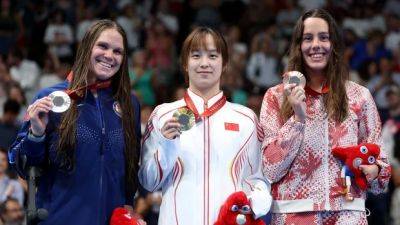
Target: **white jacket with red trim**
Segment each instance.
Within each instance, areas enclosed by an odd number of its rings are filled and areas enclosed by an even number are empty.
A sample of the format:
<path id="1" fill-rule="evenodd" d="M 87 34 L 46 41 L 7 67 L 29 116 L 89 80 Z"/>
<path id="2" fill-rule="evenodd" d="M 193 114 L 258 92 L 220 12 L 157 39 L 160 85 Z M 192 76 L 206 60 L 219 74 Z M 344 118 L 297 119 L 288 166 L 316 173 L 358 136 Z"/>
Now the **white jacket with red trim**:
<path id="1" fill-rule="evenodd" d="M 341 170 L 343 163 L 332 155 L 331 149 L 340 146 L 352 146 L 367 142 L 381 145 L 381 128 L 379 116 L 373 98 L 367 89 L 353 82 L 349 81 L 346 85 L 349 109 L 349 116 L 341 123 L 328 119 L 324 107 L 323 96 L 311 90 L 306 91 L 307 116 L 305 124 L 295 121 L 293 115 L 287 122 L 282 120 L 279 113 L 283 100 L 283 85 L 281 84 L 269 89 L 264 97 L 261 111 L 260 120 L 265 136 L 263 144 L 264 153 L 263 160 L 263 171 L 266 177 L 272 181 L 272 194 L 274 199 L 271 210 L 274 213 L 291 213 L 311 211 L 329 211 L 350 210 L 365 211 L 365 204 L 366 192 L 358 188 L 353 180 L 350 193 L 355 197 L 354 201 L 346 201 L 344 197 L 340 192 L 344 190 L 341 179 Z M 379 193 L 384 191 L 388 184 L 391 171 L 384 149 L 381 149 L 381 153 L 377 163 L 380 168 L 379 176 L 374 180 L 369 182 L 368 190 L 374 193 Z"/>
<path id="2" fill-rule="evenodd" d="M 267 213 L 271 204 L 270 187 L 269 183 L 261 174 L 261 129 L 258 125 L 257 117 L 251 110 L 243 106 L 227 102 L 217 111 L 209 117 L 204 117 L 188 131 L 183 131 L 179 138 L 172 140 L 166 139 L 161 133 L 161 128 L 177 109 L 186 106 L 186 102 L 182 99 L 171 103 L 163 104 L 157 107 L 150 118 L 143 139 L 141 164 L 139 172 L 139 179 L 142 185 L 149 191 L 162 190 L 163 195 L 158 225 L 171 225 L 175 224 L 186 225 L 212 225 L 216 220 L 221 206 L 231 193 L 242 190 L 248 195 L 256 218 Z M 189 90 L 187 91 L 200 115 L 206 106 L 211 106 L 224 96 L 222 92 L 212 98 L 205 104 L 201 98 Z"/>

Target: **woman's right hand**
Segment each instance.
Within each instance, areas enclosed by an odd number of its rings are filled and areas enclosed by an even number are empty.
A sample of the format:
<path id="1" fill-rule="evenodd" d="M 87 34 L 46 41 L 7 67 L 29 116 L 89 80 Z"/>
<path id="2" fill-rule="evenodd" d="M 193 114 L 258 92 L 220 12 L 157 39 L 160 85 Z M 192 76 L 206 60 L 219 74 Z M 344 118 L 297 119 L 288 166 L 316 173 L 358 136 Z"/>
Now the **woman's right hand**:
<path id="1" fill-rule="evenodd" d="M 292 84 L 286 84 L 284 87 L 284 91 L 293 110 L 295 115 L 295 120 L 301 122 L 305 122 L 306 114 L 306 107 L 305 98 L 306 100 L 305 92 L 304 88 L 301 87 L 294 83 L 290 83 Z"/>
<path id="2" fill-rule="evenodd" d="M 161 132 L 164 137 L 168 139 L 175 139 L 175 138 L 180 136 L 181 132 L 181 124 L 179 123 L 177 118 L 173 117 L 169 119 L 165 122 L 165 123 L 161 129 Z"/>
<path id="3" fill-rule="evenodd" d="M 51 98 L 47 96 L 37 100 L 28 107 L 27 111 L 28 117 L 29 115 L 30 121 L 31 127 L 30 127 L 32 134 L 36 136 L 40 136 L 44 135 L 45 131 L 48 121 L 48 113 L 52 108 L 52 103 Z"/>

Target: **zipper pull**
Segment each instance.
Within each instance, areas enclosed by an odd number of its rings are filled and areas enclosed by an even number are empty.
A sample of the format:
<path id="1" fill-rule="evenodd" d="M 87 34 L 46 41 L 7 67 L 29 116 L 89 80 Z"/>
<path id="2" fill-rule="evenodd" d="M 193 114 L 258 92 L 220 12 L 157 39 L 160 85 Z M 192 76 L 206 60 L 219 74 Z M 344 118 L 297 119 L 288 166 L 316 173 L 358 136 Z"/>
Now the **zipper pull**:
<path id="1" fill-rule="evenodd" d="M 105 128 L 103 126 L 102 130 L 102 134 L 105 135 Z"/>

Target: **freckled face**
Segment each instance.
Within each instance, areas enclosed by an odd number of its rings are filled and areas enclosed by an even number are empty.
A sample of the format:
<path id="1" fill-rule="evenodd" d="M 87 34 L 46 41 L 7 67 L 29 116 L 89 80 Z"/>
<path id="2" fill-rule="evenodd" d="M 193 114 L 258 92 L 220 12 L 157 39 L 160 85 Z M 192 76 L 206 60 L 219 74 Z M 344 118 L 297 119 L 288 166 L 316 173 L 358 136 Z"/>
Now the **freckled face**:
<path id="1" fill-rule="evenodd" d="M 92 48 L 90 60 L 91 66 L 91 71 L 97 79 L 102 80 L 106 80 L 110 78 L 117 73 L 120 68 L 123 58 L 124 48 L 123 43 L 123 39 L 121 35 L 117 30 L 113 29 L 107 29 L 102 32 Z"/>
<path id="2" fill-rule="evenodd" d="M 304 27 L 301 45 L 301 50 L 304 61 L 307 68 L 308 69 L 315 72 L 320 72 L 324 70 L 328 64 L 329 58 L 331 54 L 332 46 L 329 35 L 329 30 L 328 23 L 324 20 L 320 18 L 315 18 L 311 17 L 304 20 Z"/>

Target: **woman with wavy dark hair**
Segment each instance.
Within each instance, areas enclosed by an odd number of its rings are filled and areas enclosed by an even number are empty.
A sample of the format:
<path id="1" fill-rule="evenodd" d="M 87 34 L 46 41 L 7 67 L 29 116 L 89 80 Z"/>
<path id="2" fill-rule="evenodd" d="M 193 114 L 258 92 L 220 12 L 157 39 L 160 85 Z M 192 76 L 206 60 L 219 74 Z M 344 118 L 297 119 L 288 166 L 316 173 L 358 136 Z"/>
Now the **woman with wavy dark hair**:
<path id="1" fill-rule="evenodd" d="M 332 16 L 322 9 L 314 9 L 304 13 L 295 26 L 289 52 L 289 64 L 285 76 L 295 78 L 269 89 L 265 95 L 262 106 L 260 120 L 265 135 L 263 145 L 264 175 L 273 182 L 272 187 L 273 202 L 272 207 L 272 224 L 366 224 L 365 203 L 366 191 L 377 193 L 383 192 L 389 181 L 390 169 L 383 148 L 375 164 L 358 166 L 368 180 L 368 188 L 365 190 L 348 181 L 343 183 L 343 163 L 332 155 L 332 149 L 339 147 L 357 146 L 362 143 L 370 143 L 381 145 L 381 135 L 380 120 L 373 98 L 367 89 L 348 80 L 348 70 L 343 61 L 343 41 L 338 27 Z M 305 83 L 301 82 L 303 74 Z"/>
<path id="2" fill-rule="evenodd" d="M 36 99 L 28 108 L 25 122 L 15 142 L 10 150 L 10 161 L 24 177 L 25 166 L 39 166 L 44 171 L 40 179 L 37 195 L 37 206 L 48 210 L 50 216 L 40 224 L 72 224 L 79 225 L 90 224 L 103 225 L 107 224 L 114 208 L 125 205 L 131 205 L 137 188 L 137 176 L 140 141 L 140 108 L 137 98 L 131 95 L 127 59 L 127 44 L 125 32 L 118 24 L 110 20 L 99 20 L 88 30 L 79 46 L 73 68 L 66 81 L 52 87 L 41 90 L 38 94 Z M 56 98 L 50 97 L 54 91 L 61 91 L 67 93 L 70 98 L 70 106 L 65 112 L 55 113 L 66 106 L 69 100 L 64 99 L 64 105 L 58 105 L 62 95 Z M 26 158 L 26 165 L 21 161 Z"/>

